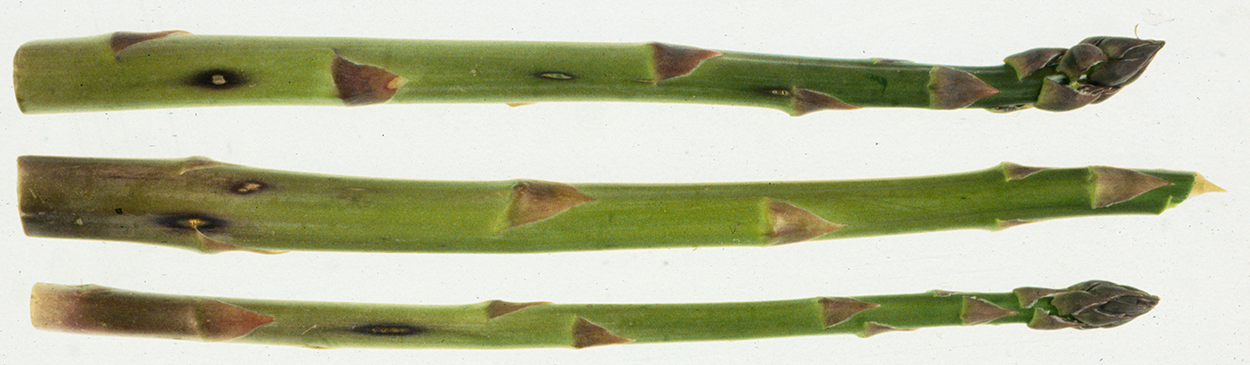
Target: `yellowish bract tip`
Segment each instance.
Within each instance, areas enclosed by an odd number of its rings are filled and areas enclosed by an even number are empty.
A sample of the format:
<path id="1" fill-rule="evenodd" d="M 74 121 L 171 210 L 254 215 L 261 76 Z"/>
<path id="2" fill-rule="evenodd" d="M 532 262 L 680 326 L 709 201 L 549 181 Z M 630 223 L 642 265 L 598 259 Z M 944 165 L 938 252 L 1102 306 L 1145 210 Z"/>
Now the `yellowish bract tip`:
<path id="1" fill-rule="evenodd" d="M 1199 174 L 1195 174 L 1193 186 L 1190 195 L 1191 197 L 1211 192 L 1226 192 L 1226 190 L 1212 183 Z"/>

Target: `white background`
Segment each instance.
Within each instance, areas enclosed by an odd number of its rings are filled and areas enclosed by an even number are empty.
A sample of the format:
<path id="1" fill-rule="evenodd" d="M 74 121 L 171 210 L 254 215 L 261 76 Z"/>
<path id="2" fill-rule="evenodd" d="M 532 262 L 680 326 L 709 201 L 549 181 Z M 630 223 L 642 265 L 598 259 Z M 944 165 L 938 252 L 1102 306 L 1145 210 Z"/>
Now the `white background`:
<path id="1" fill-rule="evenodd" d="M 310 2 L 8 1 L 0 10 L 0 53 L 11 55 L 23 41 L 131 31 L 185 30 L 205 34 L 620 42 L 660 41 L 718 49 L 839 58 L 885 57 L 957 65 L 993 65 L 1009 54 L 1036 47 L 1068 47 L 1090 35 L 1138 36 L 1169 41 L 1142 79 L 1105 103 L 1066 113 L 899 110 L 825 111 L 798 118 L 768 109 L 698 105 L 598 103 L 553 103 L 528 106 L 415 104 L 360 107 L 236 107 L 41 115 L 20 115 L 6 76 L 0 104 L 0 162 L 25 154 L 168 158 L 196 155 L 258 167 L 359 176 L 461 180 L 529 178 L 571 182 L 676 182 L 841 179 L 953 173 L 987 168 L 1002 161 L 1049 166 L 1103 165 L 1199 171 L 1232 193 L 1199 196 L 1159 216 L 1118 216 L 1050 221 L 997 232 L 964 231 L 804 243 L 772 248 L 719 248 L 513 255 L 294 253 L 272 256 L 238 253 L 211 255 L 141 244 L 24 238 L 14 195 L 0 193 L 0 300 L 0 363 L 7 364 L 654 364 L 923 363 L 1046 364 L 1246 363 L 1250 307 L 1250 256 L 1246 245 L 1247 139 L 1245 114 L 1250 6 L 1240 2 L 1118 1 L 966 2 L 961 6 L 930 5 L 938 2 L 846 2 L 640 1 L 591 6 L 589 1 L 497 2 L 320 1 Z M 36 331 L 29 325 L 27 297 L 33 283 L 97 284 L 142 291 L 257 298 L 455 305 L 491 299 L 568 302 L 703 302 L 922 292 L 930 289 L 1004 291 L 1020 286 L 1062 287 L 1095 277 L 1135 286 L 1163 297 L 1158 309 L 1119 329 L 1085 331 L 1034 331 L 1018 325 L 931 329 L 873 337 L 823 336 L 725 342 L 614 346 L 581 350 L 337 350 L 80 335 Z M 13 170 L 0 169 L 0 186 L 15 186 Z"/>

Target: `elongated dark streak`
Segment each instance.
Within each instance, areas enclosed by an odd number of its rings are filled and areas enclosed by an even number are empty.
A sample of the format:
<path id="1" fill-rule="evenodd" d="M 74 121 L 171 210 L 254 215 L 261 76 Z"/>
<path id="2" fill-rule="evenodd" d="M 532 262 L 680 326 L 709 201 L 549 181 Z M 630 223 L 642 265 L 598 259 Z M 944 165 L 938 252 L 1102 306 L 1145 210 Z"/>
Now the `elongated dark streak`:
<path id="1" fill-rule="evenodd" d="M 377 323 L 373 324 L 356 325 L 349 330 L 354 333 L 372 336 L 394 337 L 401 336 L 407 336 L 420 335 L 428 331 L 427 328 L 419 326 L 406 324 L 388 323 Z"/>

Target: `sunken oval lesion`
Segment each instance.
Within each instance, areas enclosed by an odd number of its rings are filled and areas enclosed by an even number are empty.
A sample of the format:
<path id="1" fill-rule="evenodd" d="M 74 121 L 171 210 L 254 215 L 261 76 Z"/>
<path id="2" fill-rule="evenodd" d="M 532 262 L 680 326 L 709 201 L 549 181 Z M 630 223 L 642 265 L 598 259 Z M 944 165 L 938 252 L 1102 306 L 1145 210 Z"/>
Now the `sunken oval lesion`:
<path id="1" fill-rule="evenodd" d="M 228 226 L 228 222 L 224 219 L 219 218 L 200 213 L 175 213 L 161 215 L 155 218 L 155 223 L 161 226 L 174 229 L 190 231 L 209 232 L 216 230 L 223 229 Z"/>
<path id="2" fill-rule="evenodd" d="M 390 337 L 419 335 L 429 331 L 424 327 L 408 324 L 394 323 L 373 323 L 354 326 L 350 328 L 350 332 L 365 335 Z"/>
<path id="3" fill-rule="evenodd" d="M 535 73 L 534 76 L 540 78 L 549 80 L 562 81 L 567 81 L 576 80 L 578 77 L 575 75 L 570 73 L 557 71 L 541 71 Z"/>
<path id="4" fill-rule="evenodd" d="M 248 179 L 250 180 L 246 180 L 238 181 L 230 185 L 229 192 L 238 195 L 247 195 L 257 193 L 266 190 L 271 186 L 267 183 L 259 180 Z"/>
<path id="5" fill-rule="evenodd" d="M 230 89 L 245 85 L 249 82 L 248 78 L 241 72 L 223 68 L 213 68 L 196 73 L 186 78 L 185 83 L 190 86 L 213 90 L 221 90 Z"/>

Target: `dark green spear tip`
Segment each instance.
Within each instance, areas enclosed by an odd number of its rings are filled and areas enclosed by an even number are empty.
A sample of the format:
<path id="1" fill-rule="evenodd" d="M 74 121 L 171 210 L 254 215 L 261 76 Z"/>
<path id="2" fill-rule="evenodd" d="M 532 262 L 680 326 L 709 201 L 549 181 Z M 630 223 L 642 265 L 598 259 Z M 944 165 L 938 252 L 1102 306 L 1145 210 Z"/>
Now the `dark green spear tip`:
<path id="1" fill-rule="evenodd" d="M 1160 301 L 1159 297 L 1151 295 L 1135 288 L 1120 285 L 1109 282 L 1093 280 L 1070 286 L 1067 292 L 1054 295 L 1051 303 L 1062 317 L 1070 317 L 1080 323 L 1079 329 L 1110 328 L 1124 324 L 1150 311 Z"/>
<path id="2" fill-rule="evenodd" d="M 1084 40 L 1080 43 L 1093 45 L 1099 48 L 1106 56 L 1108 60 L 1090 67 L 1087 73 L 1088 82 L 1096 85 L 1112 87 L 1120 87 L 1133 82 L 1141 75 L 1157 53 L 1165 45 L 1163 41 L 1115 37 L 1092 37 Z"/>

